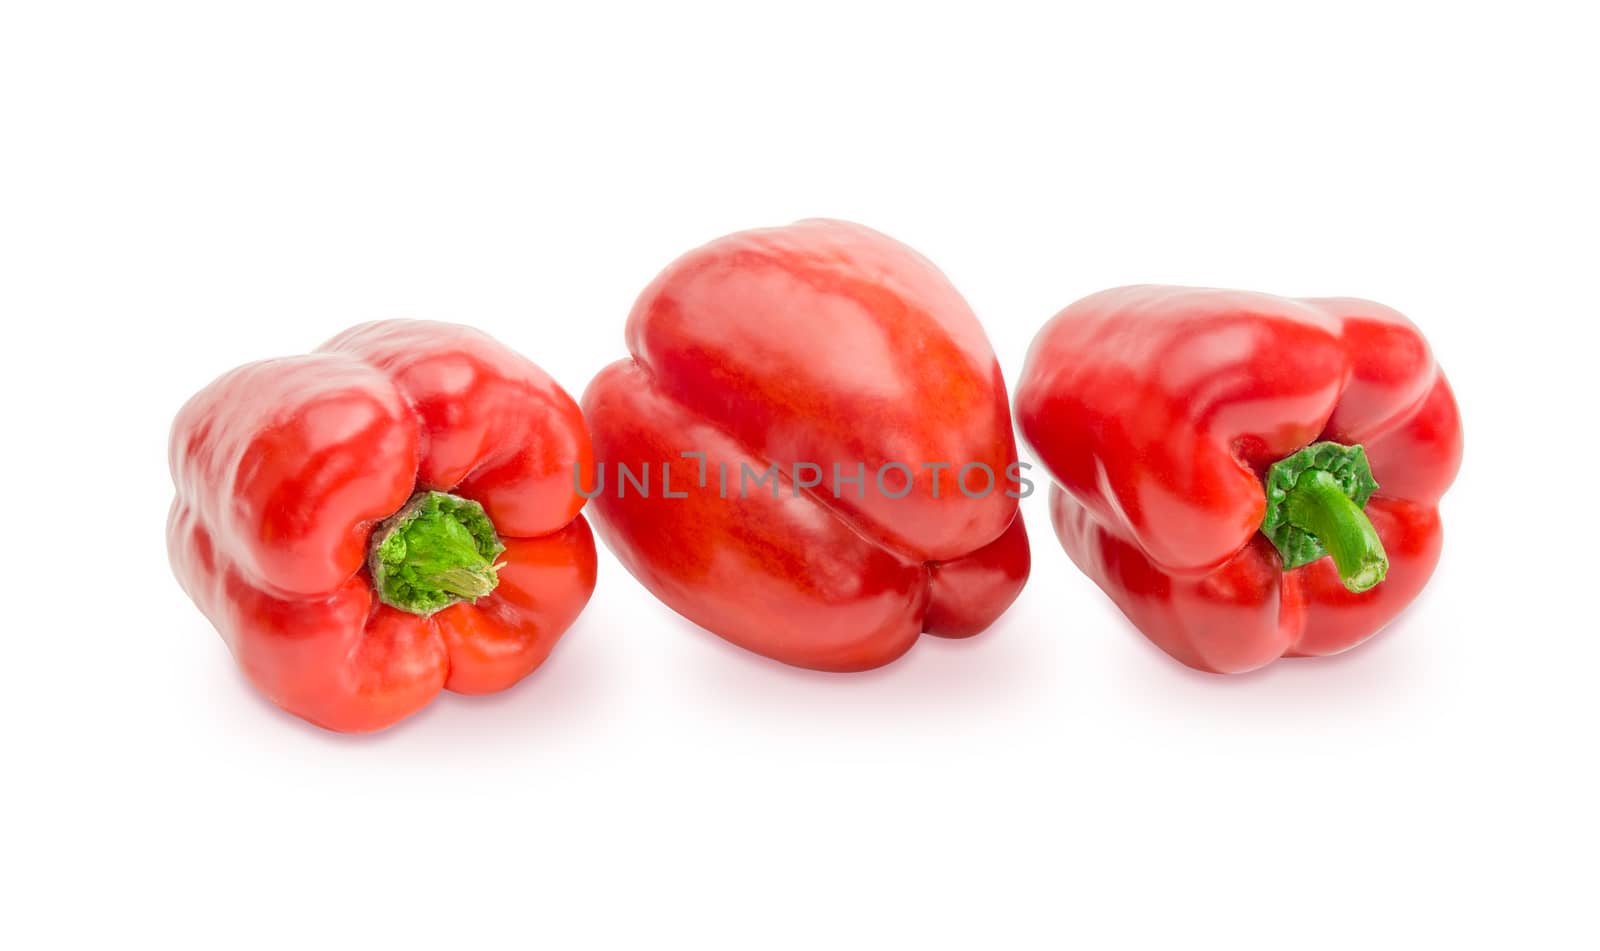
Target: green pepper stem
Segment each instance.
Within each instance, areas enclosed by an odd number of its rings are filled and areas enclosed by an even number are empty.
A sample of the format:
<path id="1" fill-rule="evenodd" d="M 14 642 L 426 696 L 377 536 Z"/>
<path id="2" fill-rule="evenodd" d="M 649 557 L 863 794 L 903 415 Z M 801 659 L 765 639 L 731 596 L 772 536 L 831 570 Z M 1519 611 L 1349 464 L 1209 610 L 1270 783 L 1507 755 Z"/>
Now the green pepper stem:
<path id="1" fill-rule="evenodd" d="M 478 503 L 442 492 L 417 493 L 398 513 L 379 525 L 371 540 L 369 564 L 379 599 L 394 608 L 425 616 L 461 601 L 474 601 L 494 591 L 499 582 L 495 557 L 505 549 L 482 507 Z"/>
<path id="2" fill-rule="evenodd" d="M 1351 499 L 1328 472 L 1320 470 L 1310 470 L 1303 473 L 1288 492 L 1285 501 L 1285 513 L 1291 524 L 1315 536 L 1327 550 L 1345 587 L 1354 594 L 1367 591 L 1382 581 L 1387 574 L 1388 560 L 1379 536 L 1360 506 Z"/>
<path id="3" fill-rule="evenodd" d="M 449 593 L 468 600 L 474 600 L 493 591 L 498 583 L 496 566 L 480 559 L 479 563 L 437 570 L 431 576 L 426 576 L 425 581 Z"/>

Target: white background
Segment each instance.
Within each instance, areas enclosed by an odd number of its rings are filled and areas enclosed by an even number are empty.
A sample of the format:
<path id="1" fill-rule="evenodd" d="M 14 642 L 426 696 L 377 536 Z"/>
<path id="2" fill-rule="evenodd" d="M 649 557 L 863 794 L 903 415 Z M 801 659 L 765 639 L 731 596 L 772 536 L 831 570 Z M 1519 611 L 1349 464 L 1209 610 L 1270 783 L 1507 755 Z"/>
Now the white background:
<path id="1" fill-rule="evenodd" d="M 125 946 L 139 936 L 182 947 L 770 946 L 1391 947 L 1594 947 L 1597 838 L 1594 357 L 1600 206 L 1595 29 L 1578 4 L 1165 6 L 762 4 L 534 11 L 532 4 L 6 4 L 0 26 L 0 319 L 4 321 L 4 762 L 3 925 L 9 946 Z M 1013 384 L 1035 329 L 1070 300 L 1111 285 L 1150 281 L 1373 297 L 1421 324 L 1455 383 L 1467 429 L 1466 466 L 1444 506 L 1447 549 L 1432 587 L 1386 634 L 1349 654 L 1226 679 L 1187 671 L 1147 644 L 1070 564 L 1048 531 L 1043 492 L 1024 503 L 1036 553 L 1031 584 L 997 627 L 968 643 L 926 639 L 892 667 L 857 676 L 809 674 L 739 651 L 675 618 L 604 554 L 596 598 L 544 668 L 505 695 L 445 698 L 389 733 L 350 739 L 311 728 L 258 699 L 169 574 L 163 543 L 168 422 L 186 396 L 238 362 L 308 350 L 352 322 L 398 315 L 472 322 L 533 357 L 575 394 L 623 349 L 621 324 L 635 294 L 677 253 L 732 230 L 822 215 L 858 219 L 906 241 L 939 263 L 979 313 Z"/>

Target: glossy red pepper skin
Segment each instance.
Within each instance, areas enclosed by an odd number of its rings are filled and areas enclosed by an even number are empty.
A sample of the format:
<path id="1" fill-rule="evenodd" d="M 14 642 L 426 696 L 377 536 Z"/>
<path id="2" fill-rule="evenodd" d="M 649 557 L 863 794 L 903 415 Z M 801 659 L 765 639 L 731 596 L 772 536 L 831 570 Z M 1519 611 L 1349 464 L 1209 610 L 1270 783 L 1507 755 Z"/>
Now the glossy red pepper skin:
<path id="1" fill-rule="evenodd" d="M 1420 593 L 1438 561 L 1442 538 L 1437 506 L 1459 467 L 1463 441 L 1455 398 L 1424 339 L 1402 315 L 1380 304 L 1356 299 L 1286 299 L 1250 292 L 1138 285 L 1101 292 L 1071 305 L 1048 323 L 1033 343 L 1018 390 L 1015 412 L 1024 437 L 1055 480 L 1050 493 L 1053 524 L 1068 554 L 1154 643 L 1190 667 L 1224 673 L 1256 669 L 1282 656 L 1325 655 L 1349 649 L 1377 632 Z M 1280 554 L 1259 530 L 1265 509 L 1262 475 L 1271 464 L 1321 439 L 1364 446 L 1379 488 L 1365 509 L 1389 555 L 1387 579 L 1360 595 L 1346 591 L 1328 557 L 1284 573 Z"/>
<path id="2" fill-rule="evenodd" d="M 169 519 L 168 550 L 177 579 L 222 636 L 250 681 L 283 709 L 333 731 L 360 732 L 382 729 L 417 710 L 443 689 L 481 694 L 509 687 L 538 667 L 593 593 L 596 573 L 595 545 L 572 482 L 573 465 L 592 466 L 592 446 L 576 402 L 536 366 L 474 329 L 421 321 L 383 321 L 354 327 L 309 355 L 258 362 L 228 372 L 192 398 L 175 419 L 169 448 L 175 495 Z M 506 546 L 497 589 L 473 603 L 459 603 L 424 618 L 377 601 L 365 563 L 371 529 L 423 488 L 447 491 L 481 502 Z"/>
<path id="3" fill-rule="evenodd" d="M 877 667 L 903 654 L 922 632 L 963 637 L 985 629 L 1011 602 L 1028 576 L 1027 538 L 1004 472 L 1016 459 L 1004 381 L 986 337 L 963 299 L 931 263 L 900 243 L 861 226 L 836 221 L 810 221 L 725 237 L 679 258 L 641 294 L 625 331 L 632 356 L 601 371 L 582 398 L 600 463 L 613 477 L 593 503 L 599 532 L 629 570 L 675 611 L 740 646 L 793 665 L 840 672 Z M 776 499 L 764 488 L 739 495 L 741 463 L 760 473 L 769 464 L 815 463 L 829 480 L 821 490 L 797 492 L 786 476 Z M 956 489 L 950 469 L 936 498 L 930 463 L 983 463 L 993 470 L 997 488 L 974 499 Z M 636 472 L 647 463 L 659 480 L 650 498 L 614 483 L 618 463 Z M 887 474 L 888 493 L 875 490 L 878 467 L 895 461 L 913 470 L 909 492 L 899 499 L 903 473 Z M 833 494 L 833 463 L 848 477 L 866 466 L 867 485 Z M 663 497 L 657 467 L 666 462 L 684 499 Z M 705 453 L 705 486 L 700 485 L 700 463 L 683 452 Z M 720 470 L 735 480 L 722 499 Z M 974 469 L 969 485 L 976 496 L 982 479 Z"/>

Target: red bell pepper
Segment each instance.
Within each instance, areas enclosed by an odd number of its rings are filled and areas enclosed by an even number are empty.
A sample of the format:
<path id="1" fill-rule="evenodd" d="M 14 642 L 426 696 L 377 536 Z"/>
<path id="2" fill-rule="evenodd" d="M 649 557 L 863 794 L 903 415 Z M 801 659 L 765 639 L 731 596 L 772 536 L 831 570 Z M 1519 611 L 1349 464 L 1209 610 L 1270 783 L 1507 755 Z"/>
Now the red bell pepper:
<path id="1" fill-rule="evenodd" d="M 436 322 L 386 321 L 353 327 L 310 355 L 252 363 L 225 374 L 191 399 L 175 419 L 169 450 L 175 493 L 168 529 L 169 556 L 180 584 L 222 635 L 246 675 L 273 703 L 332 731 L 380 730 L 419 709 L 441 690 L 480 694 L 509 687 L 538 667 L 592 594 L 597 569 L 593 539 L 572 486 L 572 468 L 592 466 L 592 448 L 577 404 L 531 362 L 475 330 Z"/>
<path id="2" fill-rule="evenodd" d="M 1462 439 L 1455 398 L 1422 337 L 1402 315 L 1380 304 L 1354 299 L 1291 299 L 1227 290 L 1140 286 L 1108 290 L 1070 305 L 1041 330 L 1030 351 L 1017 396 L 1017 416 L 1024 437 L 1055 479 L 1050 495 L 1054 526 L 1069 555 L 1152 641 L 1186 665 L 1213 672 L 1243 672 L 1283 656 L 1324 655 L 1346 650 L 1374 634 L 1419 594 L 1439 559 L 1442 537 L 1437 505 L 1459 467 Z"/>
<path id="3" fill-rule="evenodd" d="M 986 628 L 1014 599 L 1028 574 L 1029 552 L 1016 501 L 1020 484 L 1004 382 L 986 337 L 966 303 L 938 270 L 916 252 L 868 228 L 837 221 L 810 221 L 723 237 L 678 259 L 641 294 L 625 330 L 631 356 L 602 370 L 582 397 L 601 469 L 595 507 L 598 531 L 630 572 L 675 611 L 740 646 L 790 664 L 839 672 L 877 667 L 903 654 L 922 632 L 965 637 Z M 653 491 L 636 484 L 641 471 L 654 476 Z M 746 473 L 765 475 L 775 473 L 752 488 Z"/>

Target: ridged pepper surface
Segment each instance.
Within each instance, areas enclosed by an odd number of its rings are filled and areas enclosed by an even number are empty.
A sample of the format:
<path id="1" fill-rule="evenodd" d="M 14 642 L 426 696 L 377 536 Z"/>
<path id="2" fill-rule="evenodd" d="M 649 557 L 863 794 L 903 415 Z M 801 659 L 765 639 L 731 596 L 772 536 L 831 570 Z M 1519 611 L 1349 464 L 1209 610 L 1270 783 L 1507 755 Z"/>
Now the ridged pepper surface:
<path id="1" fill-rule="evenodd" d="M 857 224 L 818 220 L 728 236 L 689 253 L 668 267 L 639 297 L 625 328 L 630 357 L 603 369 L 582 398 L 605 483 L 594 501 L 597 529 L 630 572 L 675 611 L 738 645 L 790 664 L 839 672 L 875 667 L 902 655 L 922 633 L 965 637 L 986 628 L 1012 602 L 1028 574 L 1029 552 L 1015 497 L 1021 490 L 1005 386 L 986 336 L 965 301 L 931 263 L 904 245 Z M 621 479 L 619 466 L 654 477 L 648 493 Z M 745 466 L 754 474 L 778 467 L 773 483 L 743 480 Z"/>
<path id="2" fill-rule="evenodd" d="M 1053 524 L 1069 555 L 1152 641 L 1183 663 L 1210 672 L 1239 672 L 1258 668 L 1283 656 L 1324 655 L 1346 650 L 1373 635 L 1418 595 L 1434 570 L 1443 544 L 1438 504 L 1460 465 L 1462 438 L 1456 401 L 1425 340 L 1402 315 L 1380 304 L 1358 299 L 1288 299 L 1250 292 L 1137 285 L 1105 291 L 1072 304 L 1049 322 L 1034 341 L 1019 386 L 1015 408 L 1022 434 L 1054 479 L 1050 494 Z"/>
<path id="3" fill-rule="evenodd" d="M 442 689 L 481 694 L 509 687 L 538 667 L 593 593 L 596 565 L 594 542 L 573 487 L 573 468 L 592 465 L 592 448 L 576 403 L 535 365 L 480 332 L 453 324 L 386 320 L 354 327 L 308 355 L 258 362 L 230 371 L 198 393 L 179 411 L 170 436 L 170 464 L 176 491 L 167 529 L 171 563 L 181 585 L 220 633 L 249 680 L 279 707 L 331 730 L 357 732 L 381 729 L 419 709 Z"/>

